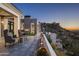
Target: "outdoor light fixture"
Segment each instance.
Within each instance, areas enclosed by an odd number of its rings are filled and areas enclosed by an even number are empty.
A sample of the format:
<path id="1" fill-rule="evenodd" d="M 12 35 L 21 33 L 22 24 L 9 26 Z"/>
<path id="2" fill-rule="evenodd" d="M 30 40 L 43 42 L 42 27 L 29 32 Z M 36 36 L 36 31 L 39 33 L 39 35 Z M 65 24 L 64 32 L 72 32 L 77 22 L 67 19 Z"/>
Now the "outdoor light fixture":
<path id="1" fill-rule="evenodd" d="M 1 21 L 2 25 L 4 22 L 5 21 Z"/>

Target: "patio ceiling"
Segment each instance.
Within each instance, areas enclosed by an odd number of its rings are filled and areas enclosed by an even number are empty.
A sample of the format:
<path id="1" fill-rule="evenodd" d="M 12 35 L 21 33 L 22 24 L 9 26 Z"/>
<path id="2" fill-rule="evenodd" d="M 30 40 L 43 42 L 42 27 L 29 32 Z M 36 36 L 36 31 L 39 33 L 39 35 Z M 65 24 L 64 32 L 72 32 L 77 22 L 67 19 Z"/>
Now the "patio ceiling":
<path id="1" fill-rule="evenodd" d="M 8 12 L 1 8 L 0 9 L 0 16 L 10 16 L 8 17 L 14 16 L 14 15 Z"/>

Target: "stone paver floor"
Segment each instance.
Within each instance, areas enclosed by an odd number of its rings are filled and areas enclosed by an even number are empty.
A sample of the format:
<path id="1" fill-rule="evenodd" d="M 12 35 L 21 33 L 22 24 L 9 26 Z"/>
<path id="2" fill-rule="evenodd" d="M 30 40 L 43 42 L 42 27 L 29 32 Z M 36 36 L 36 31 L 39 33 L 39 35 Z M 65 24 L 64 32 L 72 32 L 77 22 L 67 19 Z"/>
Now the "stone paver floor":
<path id="1" fill-rule="evenodd" d="M 6 48 L 4 47 L 0 48 L 0 56 L 34 56 L 37 48 L 38 46 L 38 40 L 36 36 L 27 36 L 27 39 L 23 37 L 23 43 L 20 43 L 13 46 L 14 47 Z"/>

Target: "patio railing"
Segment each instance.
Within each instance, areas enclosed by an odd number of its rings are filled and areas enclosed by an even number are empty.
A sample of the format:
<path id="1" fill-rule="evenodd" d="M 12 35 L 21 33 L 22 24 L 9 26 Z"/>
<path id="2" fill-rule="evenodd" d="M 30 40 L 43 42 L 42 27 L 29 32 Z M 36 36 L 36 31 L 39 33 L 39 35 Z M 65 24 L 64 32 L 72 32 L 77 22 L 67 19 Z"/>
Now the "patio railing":
<path id="1" fill-rule="evenodd" d="M 56 56 L 56 54 L 54 50 L 51 46 L 44 33 L 43 35 L 43 39 L 44 43 L 43 41 L 45 47 L 47 51 L 50 56 Z"/>

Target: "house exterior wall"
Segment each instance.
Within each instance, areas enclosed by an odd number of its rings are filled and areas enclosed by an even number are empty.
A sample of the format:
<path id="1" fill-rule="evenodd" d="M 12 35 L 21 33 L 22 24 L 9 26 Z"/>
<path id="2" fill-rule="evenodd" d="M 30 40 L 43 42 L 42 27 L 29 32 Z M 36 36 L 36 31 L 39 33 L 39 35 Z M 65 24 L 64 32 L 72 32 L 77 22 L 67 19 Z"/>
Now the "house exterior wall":
<path id="1" fill-rule="evenodd" d="M 32 19 L 32 22 L 30 23 L 34 23 L 33 30 L 34 33 L 37 33 L 37 19 L 36 18 Z"/>
<path id="2" fill-rule="evenodd" d="M 35 33 L 35 23 L 31 23 L 31 33 Z"/>
<path id="3" fill-rule="evenodd" d="M 28 17 L 24 17 L 24 27 L 27 32 L 28 29 L 28 32 L 32 33 L 36 33 L 37 31 L 37 19 L 35 18 L 31 18 L 31 16 L 26 16 Z M 34 25 L 33 27 L 31 26 Z"/>
<path id="4" fill-rule="evenodd" d="M 21 19 L 21 30 L 24 30 L 24 19 Z"/>

